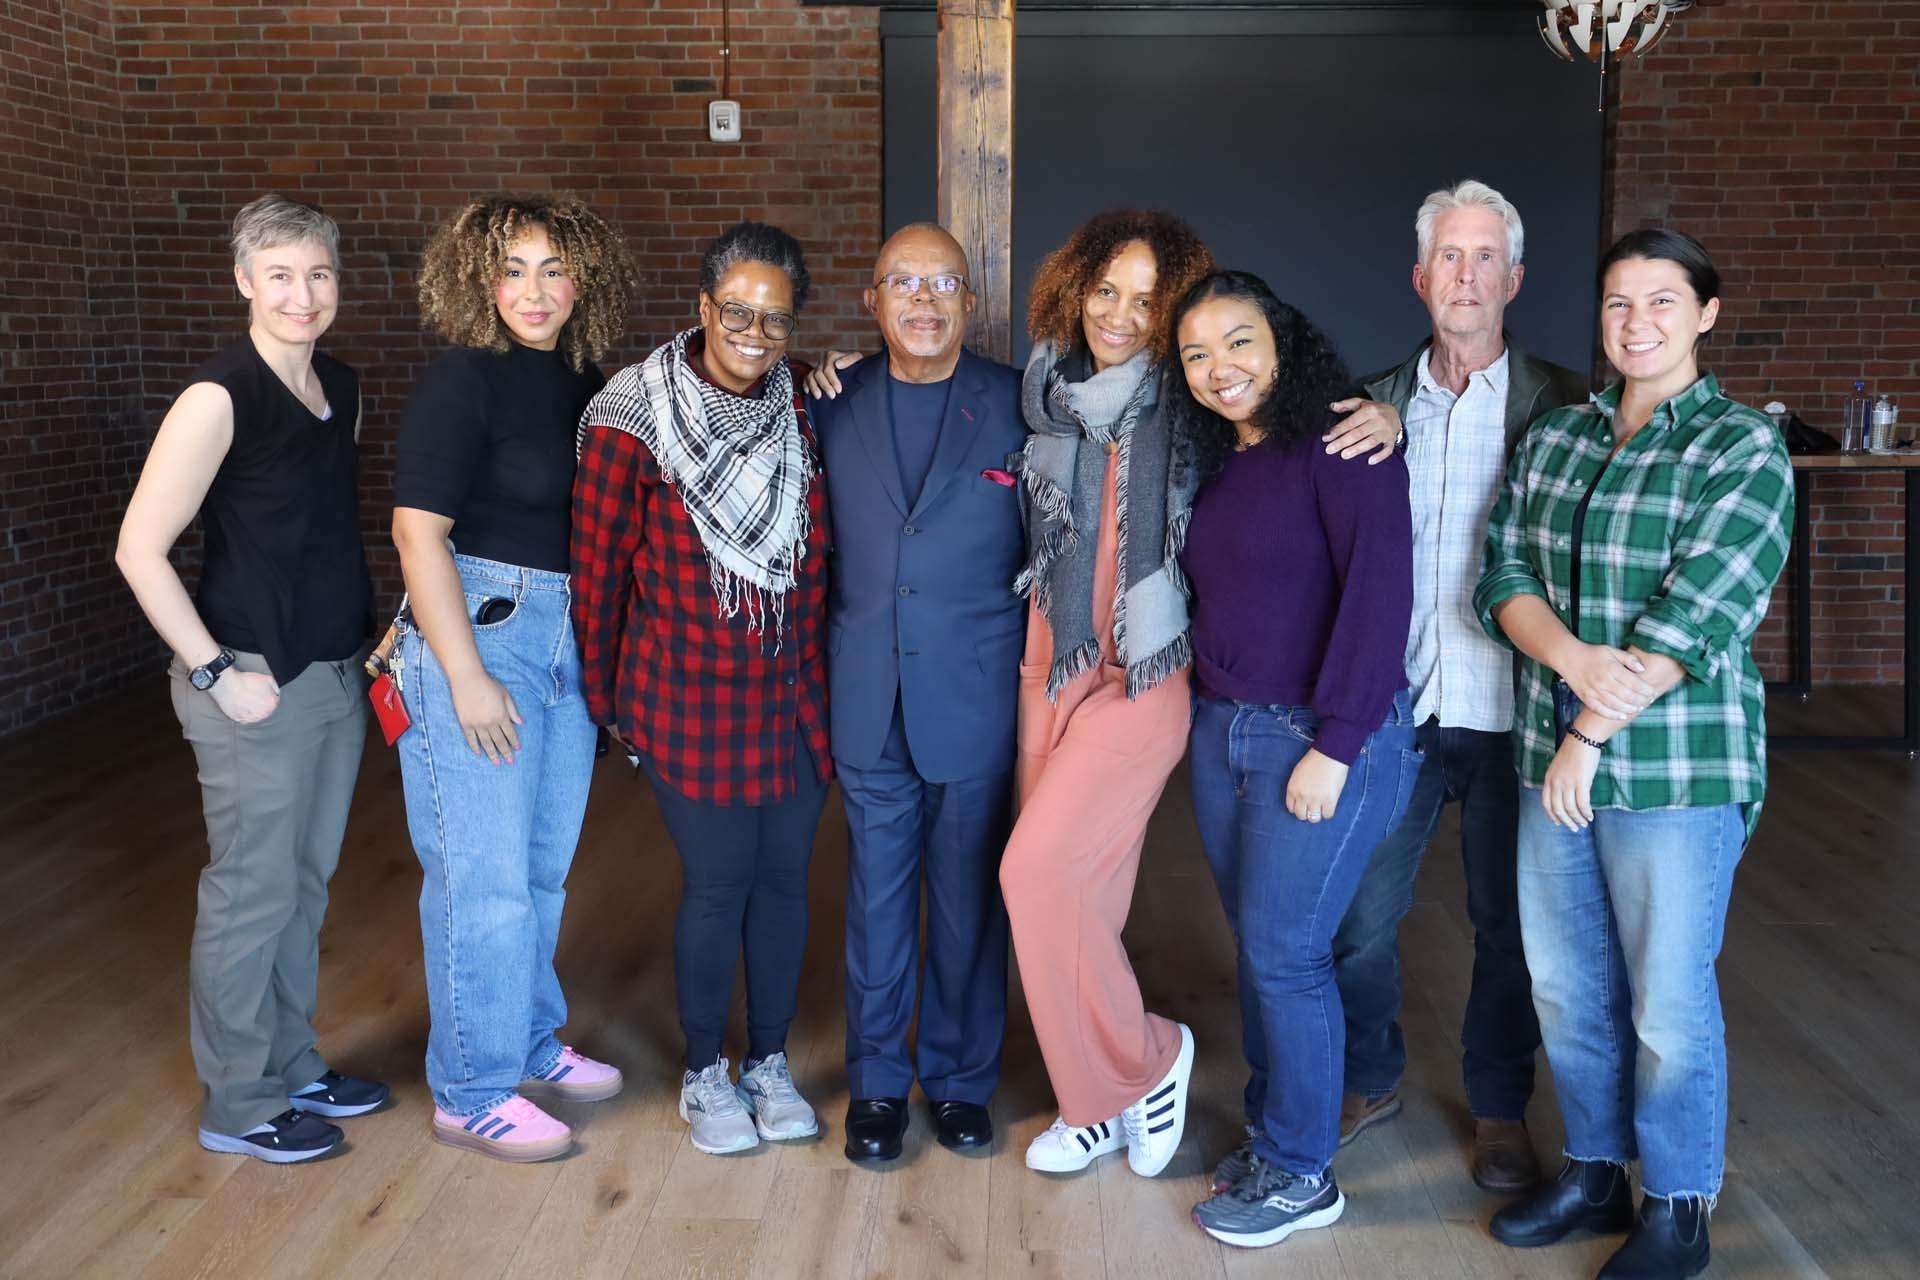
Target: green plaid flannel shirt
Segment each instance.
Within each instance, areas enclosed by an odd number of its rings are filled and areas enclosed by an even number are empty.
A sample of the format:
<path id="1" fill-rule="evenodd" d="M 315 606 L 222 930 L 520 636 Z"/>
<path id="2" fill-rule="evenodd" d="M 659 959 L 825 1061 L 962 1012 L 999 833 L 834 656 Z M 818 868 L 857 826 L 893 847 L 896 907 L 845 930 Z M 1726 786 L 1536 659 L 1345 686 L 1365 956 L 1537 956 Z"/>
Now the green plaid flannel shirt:
<path id="1" fill-rule="evenodd" d="M 1592 786 L 1591 804 L 1632 810 L 1742 803 L 1751 829 L 1766 787 L 1764 685 L 1748 647 L 1789 551 L 1794 481 L 1782 438 L 1767 416 L 1723 396 L 1712 374 L 1660 405 L 1609 466 L 1618 383 L 1580 405 L 1553 410 L 1524 435 L 1492 513 L 1475 606 L 1489 635 L 1510 644 L 1491 616 L 1496 605 L 1521 593 L 1543 597 L 1568 623 L 1573 514 L 1591 485 L 1582 543 L 1579 639 L 1587 642 L 1669 655 L 1688 676 L 1609 740 Z M 1515 752 L 1522 781 L 1539 786 L 1558 747 L 1553 710 L 1554 671 L 1523 657 L 1515 710 Z"/>

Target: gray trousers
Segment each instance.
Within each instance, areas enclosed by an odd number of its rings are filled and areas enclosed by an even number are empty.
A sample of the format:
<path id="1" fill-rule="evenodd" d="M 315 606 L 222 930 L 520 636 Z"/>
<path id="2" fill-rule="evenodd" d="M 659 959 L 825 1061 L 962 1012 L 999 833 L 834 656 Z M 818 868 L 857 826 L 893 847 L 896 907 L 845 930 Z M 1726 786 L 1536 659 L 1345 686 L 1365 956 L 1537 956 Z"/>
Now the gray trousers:
<path id="1" fill-rule="evenodd" d="M 190 1038 L 196 1069 L 204 1089 L 201 1125 L 220 1134 L 240 1134 L 289 1108 L 288 1093 L 306 1087 L 328 1069 L 316 1048 L 312 1020 L 316 1001 L 318 937 L 346 826 L 366 732 L 366 678 L 358 660 L 313 663 L 282 689 L 279 705 L 266 721 L 244 726 L 225 717 L 209 694 L 193 690 L 177 660 L 169 670 L 173 707 L 196 757 L 211 856 L 199 879 L 197 913 L 190 957 Z M 237 653 L 235 670 L 266 672 L 259 654 Z"/>

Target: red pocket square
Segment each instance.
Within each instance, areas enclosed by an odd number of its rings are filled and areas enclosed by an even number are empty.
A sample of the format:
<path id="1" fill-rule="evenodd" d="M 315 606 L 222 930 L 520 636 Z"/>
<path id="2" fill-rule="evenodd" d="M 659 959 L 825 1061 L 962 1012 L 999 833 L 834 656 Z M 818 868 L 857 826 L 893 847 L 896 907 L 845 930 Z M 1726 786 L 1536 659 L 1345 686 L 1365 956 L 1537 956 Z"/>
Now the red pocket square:
<path id="1" fill-rule="evenodd" d="M 1014 475 L 1008 471 L 996 468 L 988 468 L 981 472 L 982 477 L 998 485 L 1005 487 L 1014 487 L 1017 483 Z"/>

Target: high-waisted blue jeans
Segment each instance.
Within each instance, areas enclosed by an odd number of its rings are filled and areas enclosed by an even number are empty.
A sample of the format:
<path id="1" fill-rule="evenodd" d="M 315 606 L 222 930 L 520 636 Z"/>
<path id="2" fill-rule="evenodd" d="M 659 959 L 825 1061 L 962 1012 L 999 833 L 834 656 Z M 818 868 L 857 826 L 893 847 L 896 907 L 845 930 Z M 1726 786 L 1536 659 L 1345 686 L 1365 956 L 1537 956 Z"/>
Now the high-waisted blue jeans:
<path id="1" fill-rule="evenodd" d="M 485 671 L 508 690 L 524 722 L 516 728 L 521 747 L 512 764 L 495 765 L 469 748 L 453 708 L 447 675 L 420 633 L 409 630 L 401 646 L 403 692 L 413 725 L 398 741 L 409 829 L 424 873 L 419 912 L 430 1015 L 426 1075 L 436 1103 L 450 1114 L 468 1115 L 505 1101 L 523 1078 L 544 1074 L 561 1054 L 556 1034 L 568 1011 L 553 964 L 567 877 L 583 819 L 593 769 L 595 732 L 584 703 L 567 576 L 456 554 L 470 621 L 489 598 L 512 599 L 516 607 L 503 621 L 472 626 Z"/>

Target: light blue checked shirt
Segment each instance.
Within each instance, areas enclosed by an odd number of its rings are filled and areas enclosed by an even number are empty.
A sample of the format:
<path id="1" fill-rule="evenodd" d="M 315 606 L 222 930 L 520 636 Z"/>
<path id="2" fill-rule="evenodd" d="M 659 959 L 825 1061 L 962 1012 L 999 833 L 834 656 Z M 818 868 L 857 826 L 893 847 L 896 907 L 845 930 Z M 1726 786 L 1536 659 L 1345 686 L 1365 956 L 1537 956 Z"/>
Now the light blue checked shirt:
<path id="1" fill-rule="evenodd" d="M 1484 631 L 1473 604 L 1490 513 L 1502 489 L 1505 473 L 1505 418 L 1509 384 L 1509 353 L 1504 351 L 1492 365 L 1471 375 L 1465 391 L 1457 397 L 1431 377 L 1429 348 L 1419 359 L 1415 389 L 1404 416 L 1413 526 L 1413 621 L 1404 658 L 1417 724 L 1437 715 L 1440 725 L 1503 733 L 1510 729 L 1513 706 L 1513 655 Z"/>

